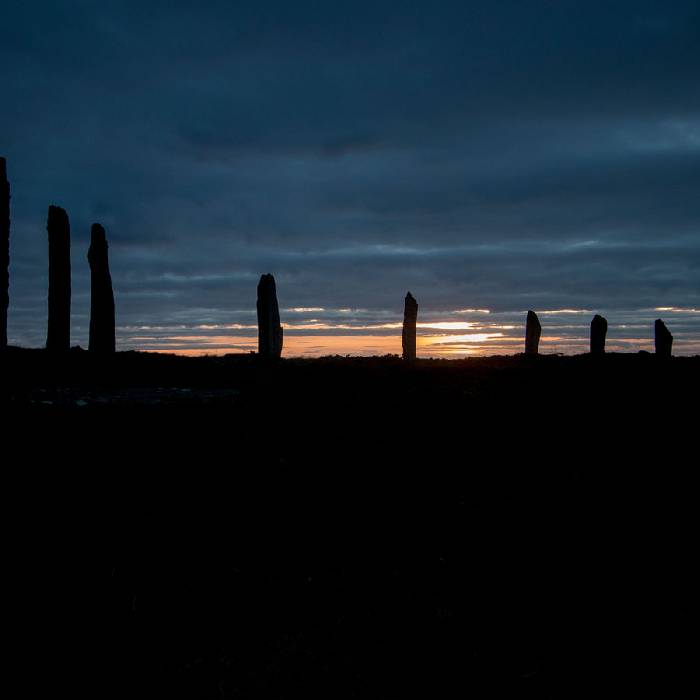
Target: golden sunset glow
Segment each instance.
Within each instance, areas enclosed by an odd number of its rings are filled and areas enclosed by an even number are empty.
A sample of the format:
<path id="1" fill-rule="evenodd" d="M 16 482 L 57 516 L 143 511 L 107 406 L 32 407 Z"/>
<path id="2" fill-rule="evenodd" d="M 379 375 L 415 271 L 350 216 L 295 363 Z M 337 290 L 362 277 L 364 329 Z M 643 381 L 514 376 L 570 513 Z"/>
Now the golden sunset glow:
<path id="1" fill-rule="evenodd" d="M 364 334 L 358 335 L 285 335 L 283 356 L 316 357 L 326 355 L 344 355 L 367 356 L 393 354 L 402 354 L 401 335 Z M 468 334 L 434 334 L 417 336 L 417 349 L 419 357 L 444 357 L 465 355 L 493 354 L 499 352 L 513 352 L 512 345 L 521 339 L 506 338 L 503 333 L 472 333 Z M 154 339 L 146 336 L 135 338 L 149 350 L 190 355 L 218 355 L 240 352 L 255 352 L 257 348 L 257 336 L 203 335 L 174 335 L 160 341 L 157 348 L 147 346 Z M 499 341 L 495 348 L 492 341 Z M 196 349 L 188 346 L 199 345 Z"/>
<path id="2" fill-rule="evenodd" d="M 367 334 L 358 336 L 328 335 L 290 335 L 284 338 L 284 356 L 316 357 L 326 355 L 346 355 L 369 356 L 401 353 L 401 337 Z M 257 337 L 225 336 L 211 336 L 191 342 L 201 343 L 205 346 L 195 349 L 185 349 L 180 346 L 186 340 L 181 337 L 170 338 L 171 342 L 160 343 L 156 351 L 191 355 L 220 355 L 229 353 L 257 351 Z"/>
<path id="3" fill-rule="evenodd" d="M 473 334 L 449 335 L 440 335 L 418 336 L 423 344 L 428 346 L 443 345 L 454 343 L 482 343 L 497 338 L 503 338 L 503 333 L 471 333 Z"/>
<path id="4" fill-rule="evenodd" d="M 294 307 L 287 309 L 282 310 L 286 312 L 299 313 L 311 313 L 324 312 L 326 308 L 322 307 Z"/>
<path id="5" fill-rule="evenodd" d="M 395 323 L 373 324 L 366 325 L 352 324 L 328 323 L 314 321 L 307 323 L 282 323 L 283 328 L 291 330 L 367 330 L 391 330 L 403 328 L 400 322 Z"/>
<path id="6" fill-rule="evenodd" d="M 365 309 L 310 307 L 294 307 L 282 310 L 284 334 L 283 357 L 317 357 L 326 355 L 375 356 L 402 353 L 402 320 L 391 318 L 388 312 L 375 312 Z M 510 355 L 522 352 L 524 345 L 524 314 L 520 312 L 495 312 L 484 309 L 463 309 L 442 314 L 427 312 L 417 324 L 417 355 L 421 358 L 453 358 L 492 355 Z M 223 323 L 175 324 L 167 326 L 124 326 L 120 330 L 129 336 L 129 347 L 148 351 L 195 355 L 257 352 L 257 324 L 253 322 Z M 588 352 L 590 319 L 594 312 L 589 310 L 564 308 L 539 312 L 544 320 L 540 348 L 543 353 L 575 354 Z M 610 352 L 653 351 L 653 321 L 660 312 L 671 313 L 677 318 L 693 319 L 698 310 L 673 307 L 657 307 L 620 315 L 618 324 L 611 322 L 607 346 Z M 674 346 L 682 354 L 698 354 L 700 343 L 677 332 Z M 248 317 L 255 319 L 254 311 Z"/>
<path id="7" fill-rule="evenodd" d="M 696 314 L 700 313 L 700 309 L 691 308 L 671 307 L 655 307 L 654 311 L 664 312 L 679 313 L 685 313 Z"/>
<path id="8" fill-rule="evenodd" d="M 417 328 L 421 328 L 437 330 L 469 330 L 475 327 L 478 324 L 470 322 L 436 322 L 434 323 L 417 323 Z"/>
<path id="9" fill-rule="evenodd" d="M 564 315 L 568 314 L 577 315 L 590 315 L 594 312 L 584 309 L 558 309 L 556 310 L 551 310 L 537 311 L 537 314 L 545 316 L 552 315 Z"/>

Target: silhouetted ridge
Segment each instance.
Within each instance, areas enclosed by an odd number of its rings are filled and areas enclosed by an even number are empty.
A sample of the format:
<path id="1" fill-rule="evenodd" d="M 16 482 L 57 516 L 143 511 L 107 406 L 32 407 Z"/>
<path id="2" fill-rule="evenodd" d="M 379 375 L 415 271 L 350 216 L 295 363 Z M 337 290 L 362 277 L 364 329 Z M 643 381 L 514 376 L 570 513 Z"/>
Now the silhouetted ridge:
<path id="1" fill-rule="evenodd" d="M 530 309 L 527 314 L 526 327 L 525 350 L 525 354 L 537 355 L 541 333 L 541 326 L 537 314 Z"/>
<path id="2" fill-rule="evenodd" d="M 108 247 L 104 228 L 96 222 L 91 229 L 91 242 L 87 257 L 91 271 L 91 304 L 89 338 L 89 351 L 97 353 L 107 354 L 115 352 L 115 308 L 111 277 L 109 270 Z"/>
<path id="3" fill-rule="evenodd" d="M 4 157 L 0 157 L 0 349 L 4 349 L 7 345 L 7 315 L 9 303 L 9 261 L 10 201 L 10 188 L 6 170 L 6 161 Z"/>
<path id="4" fill-rule="evenodd" d="M 261 357 L 275 359 L 281 356 L 283 344 L 283 330 L 280 324 L 279 308 L 276 293 L 276 287 L 274 277 L 270 274 L 263 274 L 260 279 L 257 290 L 257 311 L 259 338 L 258 352 Z"/>
<path id="5" fill-rule="evenodd" d="M 68 216 L 65 210 L 60 207 L 49 205 L 47 226 L 49 246 L 49 280 L 48 303 L 48 328 L 46 346 L 48 350 L 57 351 L 69 350 L 70 344 L 71 269 L 70 254 L 70 228 Z"/>
<path id="6" fill-rule="evenodd" d="M 596 314 L 591 322 L 590 331 L 590 354 L 603 354 L 605 351 L 605 344 L 608 325 L 606 319 L 600 315 Z"/>
<path id="7" fill-rule="evenodd" d="M 657 319 L 654 324 L 655 336 L 655 351 L 658 356 L 670 357 L 672 353 L 672 349 L 673 337 L 669 330 L 661 319 Z"/>
<path id="8" fill-rule="evenodd" d="M 405 298 L 405 304 L 402 337 L 403 360 L 412 361 L 416 359 L 416 327 L 418 307 L 417 302 L 409 291 Z"/>

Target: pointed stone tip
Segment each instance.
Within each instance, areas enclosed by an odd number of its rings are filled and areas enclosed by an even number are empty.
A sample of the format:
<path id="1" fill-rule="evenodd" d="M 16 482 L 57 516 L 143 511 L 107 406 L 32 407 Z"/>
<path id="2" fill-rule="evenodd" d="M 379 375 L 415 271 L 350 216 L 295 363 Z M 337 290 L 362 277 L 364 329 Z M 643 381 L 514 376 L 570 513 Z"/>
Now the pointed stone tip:
<path id="1" fill-rule="evenodd" d="M 261 275 L 258 286 L 260 288 L 266 288 L 264 287 L 276 289 L 275 279 L 273 275 L 269 273 L 266 273 Z"/>
<path id="2" fill-rule="evenodd" d="M 657 319 L 654 324 L 655 330 L 658 333 L 671 335 L 671 333 L 668 329 L 665 323 L 662 319 Z"/>
<path id="3" fill-rule="evenodd" d="M 61 207 L 54 205 L 49 205 L 48 212 L 48 222 L 63 225 L 68 225 L 68 216 L 66 211 Z"/>
<path id="4" fill-rule="evenodd" d="M 99 243 L 106 242 L 106 235 L 104 227 L 98 223 L 93 223 L 91 227 L 91 243 Z"/>

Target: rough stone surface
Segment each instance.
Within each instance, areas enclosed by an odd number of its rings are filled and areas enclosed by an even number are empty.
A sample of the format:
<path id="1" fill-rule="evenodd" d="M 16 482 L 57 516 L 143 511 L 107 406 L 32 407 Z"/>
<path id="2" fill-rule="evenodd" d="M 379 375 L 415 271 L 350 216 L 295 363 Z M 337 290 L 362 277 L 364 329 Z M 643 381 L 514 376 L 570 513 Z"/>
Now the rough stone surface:
<path id="1" fill-rule="evenodd" d="M 115 352 L 115 308 L 111 276 L 109 271 L 108 246 L 104 229 L 100 224 L 94 223 L 91 229 L 91 243 L 87 255 L 91 273 L 91 304 L 89 338 L 89 350 L 96 353 L 107 354 Z"/>
<path id="2" fill-rule="evenodd" d="M 408 361 L 412 361 L 416 359 L 416 327 L 418 307 L 417 302 L 409 291 L 405 298 L 404 320 L 403 321 L 402 341 L 403 359 Z"/>
<path id="3" fill-rule="evenodd" d="M 654 326 L 655 332 L 655 350 L 656 354 L 661 356 L 670 357 L 672 353 L 673 336 L 667 328 L 665 324 L 661 319 L 657 319 Z"/>
<path id="4" fill-rule="evenodd" d="M 279 308 L 276 293 L 276 287 L 274 277 L 270 274 L 263 274 L 260 279 L 257 290 L 257 309 L 259 340 L 258 351 L 260 356 L 270 359 L 275 359 L 281 356 L 283 341 L 283 330 L 280 324 Z"/>
<path id="5" fill-rule="evenodd" d="M 603 317 L 597 314 L 596 314 L 591 322 L 590 331 L 590 354 L 603 354 L 605 351 L 606 336 L 608 327 L 607 320 Z"/>
<path id="6" fill-rule="evenodd" d="M 46 346 L 49 351 L 67 351 L 70 347 L 71 270 L 70 253 L 70 228 L 68 216 L 64 209 L 51 205 L 49 209 L 47 226 L 49 245 L 49 280 L 48 303 L 48 328 Z"/>
<path id="7" fill-rule="evenodd" d="M 7 347 L 7 316 L 9 301 L 9 242 L 10 220 L 10 186 L 7 178 L 5 158 L 0 157 L 0 350 Z"/>
<path id="8" fill-rule="evenodd" d="M 526 328 L 525 349 L 525 353 L 531 355 L 537 355 L 541 333 L 541 325 L 536 313 L 530 309 L 527 315 Z"/>

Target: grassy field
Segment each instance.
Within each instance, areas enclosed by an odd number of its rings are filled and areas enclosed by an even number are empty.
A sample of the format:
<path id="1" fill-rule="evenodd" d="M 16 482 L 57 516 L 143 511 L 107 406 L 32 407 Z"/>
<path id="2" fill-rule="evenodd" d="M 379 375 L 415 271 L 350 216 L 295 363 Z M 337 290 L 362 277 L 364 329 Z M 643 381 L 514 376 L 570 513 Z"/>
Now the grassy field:
<path id="1" fill-rule="evenodd" d="M 103 360 L 77 350 L 62 356 L 12 348 L 1 357 L 5 512 L 12 651 L 10 661 L 28 693 L 99 697 L 402 698 L 414 693 L 427 698 L 630 696 L 642 689 L 667 694 L 689 677 L 693 654 L 685 633 L 692 629 L 697 519 L 697 409 L 700 357 L 663 360 L 651 355 L 501 357 L 405 364 L 397 358 L 330 358 L 262 363 L 253 354 L 199 359 L 125 352 Z"/>

